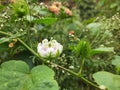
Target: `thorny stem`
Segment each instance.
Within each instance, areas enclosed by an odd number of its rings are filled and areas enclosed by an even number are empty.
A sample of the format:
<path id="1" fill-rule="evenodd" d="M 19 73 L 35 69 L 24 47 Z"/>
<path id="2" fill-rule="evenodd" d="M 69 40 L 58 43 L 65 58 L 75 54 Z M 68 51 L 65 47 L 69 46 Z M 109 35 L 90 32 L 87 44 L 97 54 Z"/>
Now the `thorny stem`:
<path id="1" fill-rule="evenodd" d="M 37 53 L 32 49 L 25 43 L 19 38 L 17 38 L 20 43 L 24 46 L 33 54 L 38 57 L 41 61 L 49 64 L 54 65 L 59 68 L 66 71 L 67 72 L 79 78 L 83 81 L 99 89 L 101 88 L 97 87 L 99 86 L 90 81 L 85 78 L 78 73 L 72 71 L 66 68 L 51 62 L 47 62 L 38 55 L 38 53 Z M 0 33 L 8 36 L 12 36 L 12 35 L 2 31 L 0 31 Z"/>

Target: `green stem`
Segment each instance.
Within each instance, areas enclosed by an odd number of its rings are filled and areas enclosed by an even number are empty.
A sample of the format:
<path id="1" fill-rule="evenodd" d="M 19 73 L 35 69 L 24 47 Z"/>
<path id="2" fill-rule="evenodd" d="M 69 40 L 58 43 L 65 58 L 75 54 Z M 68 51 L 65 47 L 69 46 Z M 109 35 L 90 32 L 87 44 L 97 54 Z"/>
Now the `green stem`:
<path id="1" fill-rule="evenodd" d="M 45 61 L 44 59 L 39 56 L 39 54 L 38 54 L 25 43 L 19 38 L 16 39 L 23 45 L 33 54 L 38 57 L 39 57 L 40 60 Z M 14 36 L 10 34 L 2 31 L 0 31 L 1 34 L 8 36 Z"/>
<path id="2" fill-rule="evenodd" d="M 40 56 L 32 49 L 19 38 L 17 38 L 19 42 L 23 45 L 33 54 L 38 57 Z"/>
<path id="3" fill-rule="evenodd" d="M 79 72 L 78 71 L 79 76 L 82 72 L 84 66 L 85 58 L 83 58 L 82 61 Z"/>
<path id="4" fill-rule="evenodd" d="M 72 71 L 59 65 L 55 64 L 51 62 L 48 62 L 43 59 L 32 49 L 19 38 L 17 38 L 20 43 L 24 46 L 32 53 L 36 56 L 41 60 L 45 62 L 46 63 L 53 65 L 54 65 L 59 68 L 66 71 L 67 72 L 79 78 L 83 81 L 99 89 L 99 87 L 95 84 L 86 79 L 79 74 Z M 0 32 L 0 33 L 8 36 L 12 36 L 11 35 L 5 32 L 1 31 Z"/>
<path id="5" fill-rule="evenodd" d="M 36 56 L 46 63 L 57 66 L 59 68 L 66 71 L 67 72 L 75 76 L 76 76 L 85 82 L 99 89 L 99 87 L 95 84 L 86 79 L 79 74 L 72 71 L 59 65 L 55 64 L 51 62 L 45 62 L 45 60 L 41 59 L 37 53 L 24 43 L 22 40 L 18 39 L 21 43 L 22 44 L 30 51 Z M 83 59 L 83 61 L 84 61 L 84 60 Z"/>
<path id="6" fill-rule="evenodd" d="M 2 31 L 0 31 L 0 33 L 8 36 L 12 36 L 12 35 Z"/>
<path id="7" fill-rule="evenodd" d="M 100 89 L 98 86 L 98 85 L 95 84 L 85 78 L 79 74 L 72 71 L 59 65 L 55 64 L 51 62 L 50 63 L 51 65 L 55 65 L 54 66 L 66 71 L 67 72 L 77 77 L 88 84 L 97 88 Z"/>

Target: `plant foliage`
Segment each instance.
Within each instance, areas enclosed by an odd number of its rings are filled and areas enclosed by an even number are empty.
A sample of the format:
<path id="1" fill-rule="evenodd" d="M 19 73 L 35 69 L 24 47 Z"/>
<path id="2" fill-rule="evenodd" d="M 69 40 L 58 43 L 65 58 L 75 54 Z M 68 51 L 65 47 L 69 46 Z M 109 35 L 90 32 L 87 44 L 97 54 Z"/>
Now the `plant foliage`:
<path id="1" fill-rule="evenodd" d="M 28 65 L 24 62 L 22 61 L 18 61 L 12 60 L 7 62 L 6 62 L 2 64 L 1 63 L 0 74 L 0 90 L 44 90 L 42 89 L 47 90 L 59 90 L 58 84 L 57 83 L 54 79 L 54 75 L 55 75 L 54 71 L 52 70 L 48 67 L 44 65 L 40 65 L 35 67 L 31 70 L 30 70 Z"/>

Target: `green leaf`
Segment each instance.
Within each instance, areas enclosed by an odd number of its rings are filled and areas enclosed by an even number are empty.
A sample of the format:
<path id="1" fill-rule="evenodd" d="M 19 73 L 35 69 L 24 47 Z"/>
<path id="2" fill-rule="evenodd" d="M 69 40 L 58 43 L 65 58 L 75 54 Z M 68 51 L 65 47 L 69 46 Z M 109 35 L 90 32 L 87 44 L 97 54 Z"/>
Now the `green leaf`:
<path id="1" fill-rule="evenodd" d="M 19 61 L 15 61 L 11 60 L 13 61 L 6 62 L 1 65 L 1 67 L 5 70 L 11 71 L 15 71 L 25 73 L 29 73 L 29 67 L 30 66 L 26 65 L 26 63 Z"/>
<path id="2" fill-rule="evenodd" d="M 112 3 L 110 6 L 110 8 L 114 8 L 118 6 L 118 3 Z"/>
<path id="3" fill-rule="evenodd" d="M 99 8 L 103 6 L 104 5 L 106 0 L 100 0 L 97 5 Z"/>
<path id="4" fill-rule="evenodd" d="M 89 29 L 89 30 L 92 35 L 96 35 L 97 33 L 101 33 L 100 32 L 102 28 L 101 29 L 102 25 L 101 23 L 91 23 L 87 25 L 86 28 Z"/>
<path id="5" fill-rule="evenodd" d="M 4 6 L 0 4 L 0 12 L 3 10 Z"/>
<path id="6" fill-rule="evenodd" d="M 114 48 L 112 47 L 100 47 L 93 50 L 96 50 L 94 51 L 103 52 L 114 52 Z"/>
<path id="7" fill-rule="evenodd" d="M 3 37 L 4 38 L 0 38 L 0 44 L 4 43 L 9 41 L 11 39 L 7 38 Z"/>
<path id="8" fill-rule="evenodd" d="M 33 21 L 36 23 L 41 24 L 50 25 L 56 22 L 57 20 L 57 18 L 40 18 L 42 19 L 37 19 Z"/>
<path id="9" fill-rule="evenodd" d="M 114 52 L 114 48 L 112 47 L 98 47 L 100 48 L 93 49 L 90 51 L 90 55 L 101 54 L 99 53 L 110 52 Z"/>
<path id="10" fill-rule="evenodd" d="M 16 0 L 16 2 L 11 5 L 13 10 L 13 13 L 20 17 L 22 17 L 28 14 L 29 10 L 26 0 Z"/>
<path id="11" fill-rule="evenodd" d="M 5 51 L 9 50 L 10 48 L 9 49 L 8 44 L 4 43 L 2 44 L 0 44 L 0 54 L 2 52 L 3 53 Z"/>
<path id="12" fill-rule="evenodd" d="M 34 20 L 34 17 L 29 15 L 26 15 L 25 18 L 26 19 L 30 22 Z"/>
<path id="13" fill-rule="evenodd" d="M 12 60 L 7 62 L 6 62 L 2 64 L 1 63 L 0 74 L 0 90 L 59 90 L 58 84 L 57 83 L 54 79 L 54 75 L 55 75 L 54 71 L 52 70 L 48 67 L 44 65 L 41 65 L 34 67 L 30 72 L 29 67 L 25 62 L 21 61 L 18 61 Z"/>
<path id="14" fill-rule="evenodd" d="M 115 56 L 115 58 L 112 62 L 112 64 L 118 67 L 120 67 L 120 56 Z"/>
<path id="15" fill-rule="evenodd" d="M 115 70 L 116 68 L 116 73 L 119 74 L 120 74 L 120 56 L 114 56 L 116 57 L 112 60 L 112 64 L 116 66 L 116 67 Z"/>
<path id="16" fill-rule="evenodd" d="M 94 80 L 95 78 L 95 83 L 96 81 L 99 85 L 103 85 L 107 88 L 109 89 L 107 90 L 120 90 L 120 76 L 119 75 L 115 75 L 111 73 L 103 71 L 99 71 L 101 72 L 98 72 L 94 74 L 93 75 Z"/>
<path id="17" fill-rule="evenodd" d="M 84 58 L 89 56 L 89 51 L 90 53 L 91 49 L 89 42 L 84 40 L 80 40 L 76 47 L 75 48 L 75 53 L 76 53 L 78 57 L 80 57 Z"/>

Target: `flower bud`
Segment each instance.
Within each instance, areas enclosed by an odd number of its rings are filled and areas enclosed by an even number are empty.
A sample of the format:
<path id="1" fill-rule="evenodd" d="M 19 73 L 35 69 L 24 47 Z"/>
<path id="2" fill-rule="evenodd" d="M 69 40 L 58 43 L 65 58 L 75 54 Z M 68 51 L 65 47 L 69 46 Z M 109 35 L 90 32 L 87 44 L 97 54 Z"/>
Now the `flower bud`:
<path id="1" fill-rule="evenodd" d="M 17 41 L 17 39 L 13 39 L 13 42 L 16 43 Z"/>
<path id="2" fill-rule="evenodd" d="M 60 8 L 56 7 L 58 6 L 53 5 L 49 7 L 49 11 L 55 13 L 57 16 L 59 14 L 60 10 Z"/>
<path id="3" fill-rule="evenodd" d="M 71 10 L 67 8 L 65 8 L 64 11 L 67 15 L 72 16 L 73 15 Z"/>
<path id="4" fill-rule="evenodd" d="M 63 47 L 62 45 L 55 40 L 51 40 L 49 41 L 46 39 L 45 39 L 41 42 L 43 43 L 39 43 L 37 49 L 40 56 L 44 58 L 53 58 L 57 57 L 62 53 Z"/>
<path id="5" fill-rule="evenodd" d="M 14 47 L 14 43 L 12 42 L 11 43 L 10 42 L 8 46 L 10 47 L 8 48 L 13 48 Z"/>
<path id="6" fill-rule="evenodd" d="M 69 35 L 74 35 L 75 31 L 74 33 L 74 30 L 70 30 L 72 31 L 69 31 Z"/>
<path id="7" fill-rule="evenodd" d="M 100 85 L 99 88 L 102 90 L 106 90 L 106 87 L 104 85 Z"/>
<path id="8" fill-rule="evenodd" d="M 56 5 L 55 6 L 60 8 L 62 6 L 61 2 L 55 1 L 55 3 L 54 1 L 52 5 Z"/>

